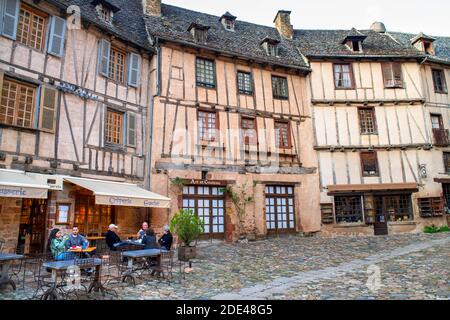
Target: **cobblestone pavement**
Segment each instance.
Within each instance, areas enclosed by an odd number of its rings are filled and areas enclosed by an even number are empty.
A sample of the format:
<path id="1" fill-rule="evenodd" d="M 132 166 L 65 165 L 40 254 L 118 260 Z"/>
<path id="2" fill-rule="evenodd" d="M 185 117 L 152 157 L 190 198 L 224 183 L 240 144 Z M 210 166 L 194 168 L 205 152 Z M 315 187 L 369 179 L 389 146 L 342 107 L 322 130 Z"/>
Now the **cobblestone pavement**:
<path id="1" fill-rule="evenodd" d="M 137 281 L 136 287 L 126 284 L 112 286 L 119 294 L 119 299 L 289 299 L 450 299 L 450 233 L 430 235 L 422 234 L 377 237 L 318 237 L 307 238 L 296 236 L 277 238 L 245 244 L 201 243 L 198 249 L 198 259 L 193 261 L 193 272 L 186 275 L 186 279 L 179 283 L 175 282 L 170 284 L 146 277 Z M 0 292 L 0 299 L 28 299 L 32 294 L 31 290 L 18 290 L 15 294 L 7 289 Z M 91 299 L 100 299 L 102 296 L 92 296 Z"/>

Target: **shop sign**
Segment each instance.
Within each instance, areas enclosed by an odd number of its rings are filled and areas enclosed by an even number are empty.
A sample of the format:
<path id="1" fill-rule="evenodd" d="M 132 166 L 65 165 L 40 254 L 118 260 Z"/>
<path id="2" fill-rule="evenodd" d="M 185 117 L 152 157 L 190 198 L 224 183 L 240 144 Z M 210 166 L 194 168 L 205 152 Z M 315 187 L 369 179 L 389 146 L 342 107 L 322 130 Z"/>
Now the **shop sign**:
<path id="1" fill-rule="evenodd" d="M 31 188 L 16 188 L 12 187 L 0 186 L 0 197 L 19 198 L 40 199 L 46 199 L 47 197 L 47 190 L 45 189 Z"/>
<path id="2" fill-rule="evenodd" d="M 152 199 L 136 198 L 121 197 L 107 196 L 100 196 L 96 195 L 96 204 L 99 205 L 123 206 L 132 207 L 136 207 L 159 208 L 170 208 L 170 201 Z"/>
<path id="3" fill-rule="evenodd" d="M 98 96 L 92 93 L 87 90 L 75 85 L 70 84 L 65 82 L 60 82 L 60 83 L 57 87 L 60 91 L 73 94 L 84 99 L 92 100 L 96 101 L 100 98 Z"/>
<path id="4" fill-rule="evenodd" d="M 210 180 L 188 179 L 184 180 L 184 183 L 188 185 L 192 185 L 211 186 L 225 186 L 229 184 L 231 182 L 227 181 L 211 180 Z"/>

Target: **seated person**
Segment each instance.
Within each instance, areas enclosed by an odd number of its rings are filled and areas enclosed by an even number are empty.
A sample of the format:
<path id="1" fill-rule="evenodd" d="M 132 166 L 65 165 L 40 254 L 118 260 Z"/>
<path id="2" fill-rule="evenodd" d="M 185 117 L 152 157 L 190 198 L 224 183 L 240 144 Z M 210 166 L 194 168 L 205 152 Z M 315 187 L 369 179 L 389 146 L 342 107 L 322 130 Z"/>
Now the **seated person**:
<path id="1" fill-rule="evenodd" d="M 110 226 L 109 224 L 109 229 L 107 233 L 106 232 L 105 240 L 110 250 L 116 251 L 117 245 L 118 244 L 122 243 L 122 242 L 120 238 L 117 234 L 118 228 L 115 224 L 111 224 Z"/>
<path id="2" fill-rule="evenodd" d="M 50 234 L 49 238 L 49 242 L 48 245 L 53 256 L 56 261 L 70 260 L 75 258 L 75 257 L 72 253 L 68 252 L 67 251 L 66 243 L 67 239 L 63 237 L 62 232 L 58 229 L 53 229 Z"/>
<path id="3" fill-rule="evenodd" d="M 145 236 L 142 239 L 142 244 L 145 245 L 145 249 L 159 249 L 159 245 L 158 245 L 156 237 L 154 232 L 153 229 L 149 228 L 146 232 Z"/>
<path id="4" fill-rule="evenodd" d="M 171 250 L 172 243 L 173 241 L 173 237 L 170 231 L 169 226 L 165 225 L 167 226 L 164 226 L 164 233 L 162 237 L 158 241 L 162 249 L 169 251 Z"/>
<path id="5" fill-rule="evenodd" d="M 73 226 L 72 233 L 66 242 L 67 249 L 68 248 L 76 247 L 87 248 L 89 243 L 87 239 L 81 235 L 79 233 L 79 229 L 77 226 Z"/>
<path id="6" fill-rule="evenodd" d="M 139 231 L 137 235 L 137 239 L 140 240 L 145 236 L 147 231 L 149 228 L 148 224 L 147 222 L 143 222 L 141 230 Z"/>

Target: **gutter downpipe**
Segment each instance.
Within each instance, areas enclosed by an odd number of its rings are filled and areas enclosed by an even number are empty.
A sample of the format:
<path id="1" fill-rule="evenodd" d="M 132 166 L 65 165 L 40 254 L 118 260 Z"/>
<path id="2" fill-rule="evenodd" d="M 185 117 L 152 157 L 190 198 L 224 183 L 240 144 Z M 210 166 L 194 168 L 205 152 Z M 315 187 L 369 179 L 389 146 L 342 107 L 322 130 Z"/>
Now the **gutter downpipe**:
<path id="1" fill-rule="evenodd" d="M 156 55 L 157 59 L 156 70 L 156 85 L 155 83 L 156 93 L 151 96 L 150 102 L 149 123 L 149 141 L 147 169 L 147 173 L 148 177 L 147 182 L 147 189 L 150 190 L 151 188 L 151 173 L 152 153 L 153 131 L 154 104 L 155 97 L 160 96 L 160 82 L 161 60 L 161 51 L 159 43 L 159 38 L 156 38 L 155 44 L 156 48 Z"/>

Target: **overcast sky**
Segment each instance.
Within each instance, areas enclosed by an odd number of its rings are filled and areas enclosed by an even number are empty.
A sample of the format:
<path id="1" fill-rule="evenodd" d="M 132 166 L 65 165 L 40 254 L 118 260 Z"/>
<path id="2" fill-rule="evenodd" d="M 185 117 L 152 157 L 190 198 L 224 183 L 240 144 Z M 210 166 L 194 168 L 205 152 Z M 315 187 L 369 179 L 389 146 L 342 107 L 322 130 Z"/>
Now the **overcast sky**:
<path id="1" fill-rule="evenodd" d="M 360 29 L 368 29 L 373 21 L 383 21 L 388 30 L 415 33 L 423 32 L 427 34 L 439 36 L 450 36 L 450 0 L 255 0 L 161 0 L 165 3 L 170 4 L 220 16 L 228 10 L 240 20 L 271 26 L 277 10 L 292 10 L 291 20 L 295 28 L 302 29 L 349 29 L 353 27 Z"/>

